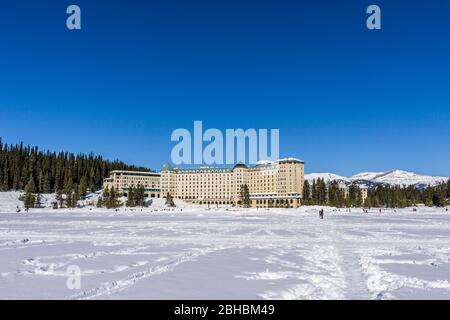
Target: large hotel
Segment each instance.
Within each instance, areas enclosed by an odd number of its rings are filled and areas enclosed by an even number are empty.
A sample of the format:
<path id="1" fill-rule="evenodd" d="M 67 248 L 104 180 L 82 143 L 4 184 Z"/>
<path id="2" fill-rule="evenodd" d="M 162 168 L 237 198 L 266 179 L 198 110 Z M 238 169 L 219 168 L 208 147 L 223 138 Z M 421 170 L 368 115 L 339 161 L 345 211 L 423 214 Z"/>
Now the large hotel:
<path id="1" fill-rule="evenodd" d="M 160 173 L 148 172 L 118 171 L 112 171 L 110 177 L 104 180 L 104 188 L 109 189 L 113 187 L 126 197 L 129 187 L 143 186 L 147 197 L 156 198 L 163 198 L 169 193 L 173 198 L 177 198 L 189 203 L 208 205 L 239 205 L 241 201 L 241 186 L 248 185 L 251 207 L 297 207 L 301 205 L 301 201 L 304 181 L 304 162 L 294 158 L 286 158 L 275 162 L 263 161 L 254 166 L 247 166 L 243 164 L 238 164 L 231 168 L 220 168 L 202 167 L 190 169 L 174 168 L 170 166 L 164 166 Z"/>

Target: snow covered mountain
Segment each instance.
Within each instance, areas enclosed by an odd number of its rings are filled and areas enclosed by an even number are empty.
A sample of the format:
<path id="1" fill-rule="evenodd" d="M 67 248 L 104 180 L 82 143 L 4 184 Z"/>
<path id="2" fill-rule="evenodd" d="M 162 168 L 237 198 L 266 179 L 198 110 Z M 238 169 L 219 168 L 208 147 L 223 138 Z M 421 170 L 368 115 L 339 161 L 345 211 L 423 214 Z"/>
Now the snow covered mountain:
<path id="1" fill-rule="evenodd" d="M 305 180 L 311 182 L 319 178 L 323 178 L 326 182 L 335 181 L 344 182 L 348 184 L 352 182 L 362 185 L 365 185 L 370 187 L 383 184 L 386 185 L 394 185 L 407 186 L 414 185 L 420 188 L 430 185 L 431 187 L 447 181 L 449 177 L 440 177 L 424 175 L 400 170 L 391 170 L 393 171 L 381 172 L 364 172 L 356 174 L 349 178 L 330 173 L 313 173 L 305 175 Z"/>
<path id="2" fill-rule="evenodd" d="M 439 177 L 417 174 L 416 173 L 399 170 L 393 170 L 393 171 L 374 173 L 372 172 L 362 173 L 352 176 L 350 179 L 355 182 L 360 183 L 360 182 L 364 183 L 365 181 L 378 184 L 399 185 L 407 185 L 405 186 L 415 185 L 419 187 L 429 186 L 434 186 L 447 181 L 449 177 Z"/>
<path id="3" fill-rule="evenodd" d="M 366 180 L 371 181 L 377 177 L 382 175 L 386 173 L 384 172 L 364 172 L 353 175 L 354 176 L 350 177 L 350 180 L 354 181 L 361 180 Z"/>
<path id="4" fill-rule="evenodd" d="M 350 183 L 350 179 L 346 177 L 338 175 L 331 173 L 312 173 L 310 174 L 306 174 L 304 178 L 310 182 L 311 183 L 315 180 L 319 179 L 324 179 L 325 183 L 330 183 L 328 182 L 334 181 Z"/>

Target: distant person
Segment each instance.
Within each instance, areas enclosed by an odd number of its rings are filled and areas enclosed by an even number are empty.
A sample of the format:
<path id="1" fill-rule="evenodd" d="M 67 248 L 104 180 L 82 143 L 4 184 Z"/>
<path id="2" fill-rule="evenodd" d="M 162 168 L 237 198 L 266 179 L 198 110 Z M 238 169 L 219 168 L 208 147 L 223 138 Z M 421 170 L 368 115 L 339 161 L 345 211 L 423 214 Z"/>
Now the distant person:
<path id="1" fill-rule="evenodd" d="M 319 210 L 319 215 L 320 219 L 323 219 L 324 217 L 324 210 L 322 209 Z"/>

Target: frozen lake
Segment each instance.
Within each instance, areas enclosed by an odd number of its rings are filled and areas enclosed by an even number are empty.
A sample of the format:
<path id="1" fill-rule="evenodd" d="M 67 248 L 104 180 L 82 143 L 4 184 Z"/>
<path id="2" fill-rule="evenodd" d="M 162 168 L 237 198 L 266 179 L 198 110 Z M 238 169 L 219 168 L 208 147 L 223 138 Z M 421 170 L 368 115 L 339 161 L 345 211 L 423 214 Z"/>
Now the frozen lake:
<path id="1" fill-rule="evenodd" d="M 325 220 L 318 220 L 318 207 L 303 207 L 299 209 L 241 210 L 186 208 L 170 212 L 152 209 L 142 211 L 72 210 L 37 210 L 26 213 L 0 213 L 0 299 L 275 299 L 450 299 L 450 213 L 442 209 L 419 208 L 415 213 L 412 209 L 363 212 L 359 210 L 352 211 L 325 209 Z M 68 266 L 76 266 L 81 272 L 81 289 L 68 289 Z"/>

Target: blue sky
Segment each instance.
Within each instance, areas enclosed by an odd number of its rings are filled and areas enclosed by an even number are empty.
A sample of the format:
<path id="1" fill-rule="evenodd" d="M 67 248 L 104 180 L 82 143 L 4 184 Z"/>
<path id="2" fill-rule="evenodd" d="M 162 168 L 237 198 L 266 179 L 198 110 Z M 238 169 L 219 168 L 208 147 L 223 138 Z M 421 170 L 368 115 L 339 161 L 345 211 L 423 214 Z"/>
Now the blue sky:
<path id="1" fill-rule="evenodd" d="M 96 153 L 110 159 L 118 158 L 127 162 L 157 169 L 170 160 L 170 153 L 174 143 L 170 141 L 171 132 L 178 128 L 192 128 L 194 120 L 202 120 L 205 128 L 280 128 L 280 155 L 305 159 L 307 172 L 333 172 L 347 176 L 362 171 L 382 171 L 396 168 L 436 175 L 450 175 L 450 2 L 446 0 L 420 1 L 393 0 L 299 1 L 240 1 L 236 0 L 198 1 L 124 1 L 110 0 L 98 1 L 2 0 L 0 10 L 0 136 L 7 143 L 25 142 L 46 149 Z M 82 31 L 68 31 L 65 26 L 66 6 L 77 3 L 82 9 Z M 366 7 L 377 3 L 382 9 L 382 31 L 370 31 L 365 27 Z"/>

